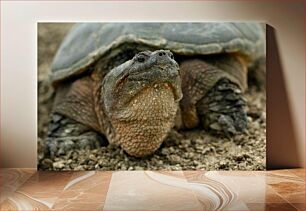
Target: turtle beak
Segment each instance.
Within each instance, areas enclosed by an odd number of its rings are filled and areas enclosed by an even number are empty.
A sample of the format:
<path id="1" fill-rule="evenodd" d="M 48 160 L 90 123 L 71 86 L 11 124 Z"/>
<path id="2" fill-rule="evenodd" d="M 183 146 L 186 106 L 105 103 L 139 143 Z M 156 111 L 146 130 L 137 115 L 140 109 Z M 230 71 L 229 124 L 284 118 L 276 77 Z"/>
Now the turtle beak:
<path id="1" fill-rule="evenodd" d="M 154 52 L 152 59 L 153 59 L 155 64 L 157 64 L 158 68 L 153 72 L 156 82 L 164 82 L 168 84 L 171 88 L 173 92 L 174 96 L 175 102 L 177 102 L 181 100 L 183 96 L 181 86 L 181 79 L 179 71 L 179 66 L 176 61 L 175 61 L 171 52 L 167 50 L 159 50 Z"/>
<path id="2" fill-rule="evenodd" d="M 177 102 L 181 100 L 183 96 L 182 92 L 181 83 L 181 79 L 179 70 L 179 66 L 176 61 L 173 60 L 170 68 L 165 70 L 166 72 L 166 77 L 169 82 L 170 85 L 174 94 L 175 100 Z"/>

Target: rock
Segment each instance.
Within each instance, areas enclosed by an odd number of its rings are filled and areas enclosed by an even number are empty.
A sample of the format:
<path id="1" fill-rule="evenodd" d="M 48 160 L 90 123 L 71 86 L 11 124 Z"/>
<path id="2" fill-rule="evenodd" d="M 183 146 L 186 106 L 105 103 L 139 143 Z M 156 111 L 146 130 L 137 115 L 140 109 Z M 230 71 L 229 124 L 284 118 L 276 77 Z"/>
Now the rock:
<path id="1" fill-rule="evenodd" d="M 161 153 L 163 155 L 168 155 L 169 153 L 169 149 L 167 148 L 162 148 Z"/>
<path id="2" fill-rule="evenodd" d="M 176 163 L 180 163 L 181 159 L 178 155 L 170 155 L 170 157 L 171 163 L 178 164 Z"/>
<path id="3" fill-rule="evenodd" d="M 93 161 L 97 161 L 97 158 L 92 154 L 90 154 L 89 157 L 89 159 Z"/>
<path id="4" fill-rule="evenodd" d="M 53 163 L 53 168 L 57 169 L 61 169 L 65 167 L 65 161 L 58 161 Z"/>

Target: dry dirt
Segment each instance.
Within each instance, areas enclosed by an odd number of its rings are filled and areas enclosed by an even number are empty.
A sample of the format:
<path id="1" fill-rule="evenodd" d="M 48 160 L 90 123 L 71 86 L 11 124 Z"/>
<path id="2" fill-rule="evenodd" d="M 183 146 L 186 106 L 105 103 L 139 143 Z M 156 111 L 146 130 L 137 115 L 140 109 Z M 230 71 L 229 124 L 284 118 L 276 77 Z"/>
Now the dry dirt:
<path id="1" fill-rule="evenodd" d="M 40 23 L 38 29 L 38 168 L 46 170 L 92 170 L 96 169 L 103 170 L 143 170 L 147 169 L 152 170 L 191 170 L 195 169 L 210 170 L 265 170 L 266 163 L 266 93 L 251 86 L 247 92 L 246 97 L 248 101 L 248 123 L 249 125 L 248 134 L 237 135 L 229 138 L 213 136 L 200 129 L 185 131 L 172 131 L 169 136 L 159 149 L 154 155 L 144 158 L 135 158 L 128 155 L 119 147 L 106 146 L 93 150 L 80 150 L 71 152 L 64 156 L 58 157 L 51 159 L 47 157 L 42 153 L 44 144 L 44 138 L 46 135 L 50 112 L 54 95 L 54 91 L 48 81 L 48 77 L 52 60 L 57 49 L 64 36 L 73 24 L 52 24 Z"/>

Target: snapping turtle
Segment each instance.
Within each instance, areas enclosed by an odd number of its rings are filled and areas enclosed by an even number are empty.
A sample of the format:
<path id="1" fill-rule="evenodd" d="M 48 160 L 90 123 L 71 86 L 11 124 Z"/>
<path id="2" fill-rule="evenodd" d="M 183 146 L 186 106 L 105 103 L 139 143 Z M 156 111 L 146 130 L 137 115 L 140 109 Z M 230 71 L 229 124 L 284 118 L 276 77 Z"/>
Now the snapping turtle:
<path id="1" fill-rule="evenodd" d="M 51 79 L 56 91 L 56 96 L 50 122 L 47 140 L 47 148 L 51 156 L 63 154 L 74 148 L 94 148 L 104 144 L 106 138 L 109 143 L 119 145 L 130 155 L 140 157 L 151 154 L 158 149 L 170 130 L 174 127 L 178 129 L 190 129 L 200 126 L 212 132 L 229 135 L 243 132 L 247 130 L 246 103 L 243 94 L 247 87 L 247 76 L 248 68 L 257 61 L 265 56 L 264 47 L 265 40 L 263 27 L 255 23 L 85 23 L 76 25 L 65 38 L 54 59 L 52 67 Z"/>

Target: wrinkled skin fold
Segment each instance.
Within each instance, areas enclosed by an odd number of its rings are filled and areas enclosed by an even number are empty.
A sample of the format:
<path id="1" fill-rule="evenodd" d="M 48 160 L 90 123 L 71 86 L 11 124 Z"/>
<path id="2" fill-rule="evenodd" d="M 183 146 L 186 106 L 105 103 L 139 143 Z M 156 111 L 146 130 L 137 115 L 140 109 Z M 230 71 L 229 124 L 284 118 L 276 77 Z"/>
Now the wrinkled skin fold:
<path id="1" fill-rule="evenodd" d="M 152 52 L 148 51 L 140 52 L 132 59 L 112 70 L 105 76 L 102 87 L 101 97 L 105 113 L 110 120 L 113 129 L 112 133 L 117 134 L 111 142 L 119 145 L 127 152 L 131 155 L 138 157 L 145 156 L 151 154 L 158 149 L 161 144 L 168 133 L 174 125 L 179 101 L 182 97 L 181 80 L 179 73 L 179 67 L 170 51 L 160 50 Z"/>

